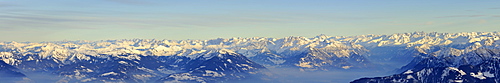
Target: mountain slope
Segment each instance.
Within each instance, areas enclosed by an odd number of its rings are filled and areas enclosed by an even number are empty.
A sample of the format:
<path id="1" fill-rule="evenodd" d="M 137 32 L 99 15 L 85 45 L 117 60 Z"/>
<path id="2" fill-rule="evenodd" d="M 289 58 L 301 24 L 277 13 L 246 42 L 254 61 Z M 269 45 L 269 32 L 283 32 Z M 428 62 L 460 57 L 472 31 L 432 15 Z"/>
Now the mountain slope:
<path id="1" fill-rule="evenodd" d="M 2 82 L 16 82 L 24 80 L 26 80 L 24 77 L 26 77 L 26 75 L 18 71 L 20 70 L 10 65 L 5 63 L 4 61 L 0 60 L 0 80 L 2 80 Z M 30 79 L 27 79 L 27 81 L 28 80 Z"/>
<path id="2" fill-rule="evenodd" d="M 451 82 L 479 83 L 495 83 L 500 82 L 500 79 L 498 73 L 500 73 L 500 51 L 493 49 L 481 49 L 468 53 L 461 56 L 449 56 L 445 58 L 438 58 L 434 57 L 421 60 L 415 65 L 410 65 L 413 67 L 404 66 L 411 69 L 399 74 L 384 77 L 366 78 L 362 78 L 354 81 L 351 83 L 422 83 Z"/>
<path id="3" fill-rule="evenodd" d="M 242 55 L 231 51 L 225 50 L 221 50 L 209 53 L 192 61 L 187 64 L 191 64 L 186 68 L 190 68 L 188 72 L 168 75 L 168 76 L 159 80 L 161 82 L 218 82 L 239 81 L 244 80 L 255 79 L 251 81 L 266 81 L 263 79 L 270 79 L 268 78 L 264 78 L 269 72 L 265 67 L 253 62 Z"/>
<path id="4" fill-rule="evenodd" d="M 457 68 L 453 67 L 439 67 L 427 68 L 423 68 L 420 70 L 409 70 L 403 73 L 395 75 L 384 77 L 367 78 L 363 78 L 356 80 L 350 83 L 427 83 L 446 82 L 451 83 L 449 82 L 454 82 L 477 83 L 496 83 L 500 82 L 500 79 L 498 73 L 500 73 L 500 68 L 499 64 L 500 59 L 495 59 L 493 60 L 489 60 L 477 65 L 463 65 Z"/>

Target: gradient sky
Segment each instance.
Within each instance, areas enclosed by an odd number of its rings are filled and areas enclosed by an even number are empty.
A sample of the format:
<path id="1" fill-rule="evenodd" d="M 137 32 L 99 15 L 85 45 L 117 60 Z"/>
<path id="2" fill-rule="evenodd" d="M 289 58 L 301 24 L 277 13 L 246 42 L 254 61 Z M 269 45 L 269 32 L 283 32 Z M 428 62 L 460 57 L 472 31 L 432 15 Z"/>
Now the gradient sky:
<path id="1" fill-rule="evenodd" d="M 194 39 L 205 39 L 239 37 L 273 37 L 300 36 L 311 37 L 321 34 L 333 36 L 347 36 L 367 34 L 388 34 L 420 31 L 431 32 L 487 32 L 500 31 L 500 0 L 416 0 L 412 1 L 406 0 L 316 0 L 312 1 L 308 0 L 181 0 L 177 1 L 167 0 L 0 0 L 0 41 L 32 41 L 30 42 L 69 40 L 96 40 L 141 38 L 142 39 L 169 39 L 173 40 Z"/>

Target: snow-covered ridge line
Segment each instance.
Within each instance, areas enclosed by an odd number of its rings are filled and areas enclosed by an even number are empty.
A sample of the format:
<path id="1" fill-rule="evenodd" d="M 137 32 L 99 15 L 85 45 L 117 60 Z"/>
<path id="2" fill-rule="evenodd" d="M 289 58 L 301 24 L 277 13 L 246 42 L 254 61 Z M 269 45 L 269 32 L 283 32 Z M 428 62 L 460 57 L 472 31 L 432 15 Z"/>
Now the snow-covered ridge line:
<path id="1" fill-rule="evenodd" d="M 122 54 L 152 56 L 190 56 L 210 50 L 219 50 L 224 49 L 231 50 L 249 57 L 253 57 L 265 53 L 270 53 L 282 57 L 289 57 L 309 51 L 313 48 L 328 52 L 327 54 L 339 57 L 348 57 L 353 54 L 364 55 L 370 55 L 368 48 L 391 46 L 403 46 L 409 49 L 414 49 L 423 54 L 439 54 L 440 51 L 432 50 L 439 46 L 450 47 L 450 51 L 445 51 L 458 56 L 458 55 L 480 48 L 494 48 L 499 47 L 500 32 L 473 32 L 451 33 L 441 33 L 433 32 L 429 33 L 421 32 L 416 32 L 412 33 L 402 33 L 387 35 L 372 35 L 350 36 L 332 36 L 320 35 L 311 38 L 301 37 L 269 38 L 264 37 L 242 38 L 231 38 L 225 39 L 221 38 L 208 40 L 167 40 L 145 39 L 102 40 L 100 41 L 62 41 L 35 43 L 0 42 L 0 59 L 15 59 L 21 57 L 12 55 L 22 55 L 37 54 L 38 58 L 53 59 L 63 61 L 77 57 L 76 59 L 90 59 L 86 56 L 95 56 L 108 55 L 117 56 Z M 276 63 L 280 64 L 280 58 L 270 60 Z"/>

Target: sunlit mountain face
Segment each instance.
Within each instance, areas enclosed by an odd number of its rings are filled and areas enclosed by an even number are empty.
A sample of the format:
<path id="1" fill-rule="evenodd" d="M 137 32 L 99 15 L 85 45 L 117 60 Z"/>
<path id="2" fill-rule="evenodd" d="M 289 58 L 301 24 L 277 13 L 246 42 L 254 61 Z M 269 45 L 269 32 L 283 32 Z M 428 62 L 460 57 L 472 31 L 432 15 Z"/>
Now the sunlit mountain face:
<path id="1" fill-rule="evenodd" d="M 29 42 L 0 42 L 0 77 L 10 82 L 99 82 L 160 83 L 184 82 L 189 83 L 216 83 L 220 82 L 279 83 L 301 82 L 342 83 L 350 82 L 357 83 L 414 83 L 457 82 L 475 83 L 480 82 L 499 82 L 498 74 L 500 50 L 500 32 L 468 32 L 458 33 L 414 32 L 383 35 L 335 36 L 320 35 L 311 38 L 303 37 L 270 38 L 264 37 L 240 38 L 222 38 L 206 40 L 169 40 L 147 39 L 135 39 L 88 41 L 83 40 L 75 41 Z"/>

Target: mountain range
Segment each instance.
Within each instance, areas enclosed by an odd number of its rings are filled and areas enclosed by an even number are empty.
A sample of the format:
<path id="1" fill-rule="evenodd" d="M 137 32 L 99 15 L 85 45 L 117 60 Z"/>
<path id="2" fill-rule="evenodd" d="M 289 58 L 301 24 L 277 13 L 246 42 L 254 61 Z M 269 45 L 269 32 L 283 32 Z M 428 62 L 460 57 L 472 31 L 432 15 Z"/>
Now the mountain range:
<path id="1" fill-rule="evenodd" d="M 9 77 L 21 78 L 15 81 L 37 81 L 41 80 L 40 76 L 53 76 L 54 78 L 43 80 L 50 82 L 202 82 L 249 82 L 253 81 L 264 82 L 284 82 L 276 79 L 280 77 L 273 69 L 285 68 L 305 72 L 363 71 L 368 71 L 372 73 L 384 73 L 384 77 L 357 77 L 344 82 L 362 82 L 496 82 L 497 65 L 491 63 L 498 62 L 497 57 L 500 52 L 499 48 L 500 32 L 464 32 L 460 33 L 415 32 L 411 33 L 401 33 L 386 35 L 334 36 L 320 35 L 311 38 L 301 37 L 269 38 L 264 37 L 242 38 L 221 38 L 206 40 L 168 40 L 146 39 L 133 39 L 88 41 L 84 40 L 72 41 L 28 42 L 0 42 L 0 72 Z"/>

